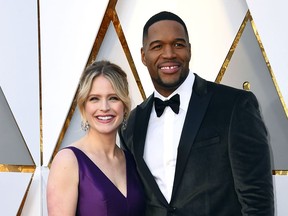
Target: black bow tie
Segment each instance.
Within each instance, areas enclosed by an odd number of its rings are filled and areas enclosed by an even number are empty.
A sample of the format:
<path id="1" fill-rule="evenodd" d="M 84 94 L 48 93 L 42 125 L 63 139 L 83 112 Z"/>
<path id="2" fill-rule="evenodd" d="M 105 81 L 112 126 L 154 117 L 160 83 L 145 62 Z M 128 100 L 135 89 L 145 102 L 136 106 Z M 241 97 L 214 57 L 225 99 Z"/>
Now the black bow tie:
<path id="1" fill-rule="evenodd" d="M 168 100 L 163 101 L 160 99 L 155 97 L 154 100 L 155 110 L 158 118 L 159 117 L 160 117 L 164 111 L 164 108 L 165 110 L 166 106 L 170 106 L 173 111 L 177 114 L 179 113 L 180 98 L 178 93 Z"/>

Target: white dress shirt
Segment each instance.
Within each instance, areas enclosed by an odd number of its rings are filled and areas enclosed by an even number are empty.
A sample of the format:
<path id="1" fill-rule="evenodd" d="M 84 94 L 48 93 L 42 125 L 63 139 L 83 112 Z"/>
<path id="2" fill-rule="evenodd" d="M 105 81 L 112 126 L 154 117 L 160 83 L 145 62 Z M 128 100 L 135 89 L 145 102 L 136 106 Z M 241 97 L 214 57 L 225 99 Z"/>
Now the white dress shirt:
<path id="1" fill-rule="evenodd" d="M 154 106 L 153 106 L 148 126 L 143 157 L 145 161 L 156 181 L 161 191 L 168 203 L 170 202 L 173 186 L 176 163 L 177 155 L 177 151 L 183 126 L 192 92 L 192 88 L 195 77 L 193 73 L 189 71 L 189 74 L 185 81 L 167 98 L 164 97 L 156 91 L 154 92 L 154 96 L 164 100 L 170 99 L 173 96 L 178 93 L 180 96 L 180 106 L 179 113 L 176 115 L 170 107 L 166 107 L 163 113 L 160 117 L 157 117 Z"/>

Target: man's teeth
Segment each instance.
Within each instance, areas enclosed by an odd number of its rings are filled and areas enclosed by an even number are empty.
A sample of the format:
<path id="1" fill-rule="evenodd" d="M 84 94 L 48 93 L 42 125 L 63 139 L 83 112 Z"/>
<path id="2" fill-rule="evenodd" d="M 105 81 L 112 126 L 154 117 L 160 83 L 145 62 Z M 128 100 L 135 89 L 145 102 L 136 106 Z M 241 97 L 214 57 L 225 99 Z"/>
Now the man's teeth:
<path id="1" fill-rule="evenodd" d="M 161 69 L 173 69 L 177 67 L 178 66 L 168 66 L 164 67 L 161 67 Z"/>

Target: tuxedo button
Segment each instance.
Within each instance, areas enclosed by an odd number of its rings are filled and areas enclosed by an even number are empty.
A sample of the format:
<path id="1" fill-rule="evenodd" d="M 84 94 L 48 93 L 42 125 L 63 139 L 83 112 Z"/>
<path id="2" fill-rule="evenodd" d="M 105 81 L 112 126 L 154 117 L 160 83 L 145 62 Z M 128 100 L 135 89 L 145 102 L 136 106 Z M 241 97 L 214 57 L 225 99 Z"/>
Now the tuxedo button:
<path id="1" fill-rule="evenodd" d="M 176 209 L 175 207 L 169 207 L 168 211 L 170 216 L 171 216 L 175 215 L 172 213 L 175 213 Z"/>

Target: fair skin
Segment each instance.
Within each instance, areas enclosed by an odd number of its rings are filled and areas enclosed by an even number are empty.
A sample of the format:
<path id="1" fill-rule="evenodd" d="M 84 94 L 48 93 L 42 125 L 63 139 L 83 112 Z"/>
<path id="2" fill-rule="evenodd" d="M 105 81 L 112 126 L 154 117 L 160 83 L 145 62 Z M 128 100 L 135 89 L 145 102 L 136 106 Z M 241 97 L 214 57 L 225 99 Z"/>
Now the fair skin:
<path id="1" fill-rule="evenodd" d="M 94 79 L 92 87 L 85 105 L 85 116 L 90 126 L 89 130 L 84 137 L 72 144 L 81 150 L 93 161 L 126 198 L 127 195 L 126 180 L 126 167 L 125 156 L 123 152 L 116 144 L 116 135 L 120 124 L 122 123 L 125 109 L 123 103 L 116 94 L 110 82 L 104 76 L 100 75 Z M 76 157 L 70 149 L 65 149 L 58 152 L 52 163 L 49 175 L 47 189 L 47 200 L 49 216 L 75 215 L 76 211 L 78 192 L 78 165 Z"/>
<path id="2" fill-rule="evenodd" d="M 171 20 L 163 20 L 155 23 L 150 26 L 148 30 L 148 35 L 143 41 L 143 46 L 141 49 L 141 56 L 143 64 L 147 67 L 154 86 L 159 93 L 165 97 L 167 97 L 177 89 L 181 85 L 188 75 L 189 71 L 189 62 L 191 58 L 191 48 L 188 37 L 185 32 L 184 27 L 179 23 L 175 21 Z"/>

